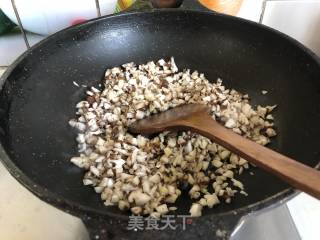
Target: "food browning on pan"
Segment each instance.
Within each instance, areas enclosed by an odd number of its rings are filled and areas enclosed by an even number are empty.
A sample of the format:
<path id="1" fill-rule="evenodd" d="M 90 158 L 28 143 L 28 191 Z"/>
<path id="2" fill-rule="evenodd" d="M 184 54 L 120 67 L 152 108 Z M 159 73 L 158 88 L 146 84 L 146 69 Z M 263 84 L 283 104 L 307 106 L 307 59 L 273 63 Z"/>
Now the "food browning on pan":
<path id="1" fill-rule="evenodd" d="M 106 206 L 114 205 L 123 210 L 129 209 L 133 214 L 148 214 L 157 218 L 166 213 L 176 210 L 174 204 L 187 185 L 189 195 L 193 202 L 190 211 L 191 216 L 201 216 L 202 208 L 207 207 L 211 208 L 222 202 L 230 203 L 232 198 L 239 194 L 247 195 L 245 187 L 236 177 L 249 167 L 248 162 L 206 138 L 200 135 L 190 132 L 164 132 L 156 136 L 149 137 L 132 135 L 127 130 L 128 126 L 133 122 L 159 112 L 187 103 L 201 103 L 211 107 L 211 116 L 226 127 L 262 145 L 269 143 L 271 137 L 276 135 L 274 128 L 272 111 L 276 106 L 270 106 L 253 108 L 250 104 L 248 95 L 243 95 L 235 90 L 227 89 L 219 78 L 215 83 L 211 83 L 205 78 L 204 74 L 187 70 L 179 71 L 172 57 L 168 62 L 161 60 L 137 66 L 133 63 L 129 63 L 106 70 L 101 90 L 94 87 L 87 91 L 87 98 L 77 104 L 77 118 L 69 121 L 70 125 L 80 131 L 76 139 L 79 144 L 79 155 L 71 158 L 72 163 L 87 170 L 83 181 L 84 185 L 91 185 L 97 193 L 101 194 L 101 198 Z"/>

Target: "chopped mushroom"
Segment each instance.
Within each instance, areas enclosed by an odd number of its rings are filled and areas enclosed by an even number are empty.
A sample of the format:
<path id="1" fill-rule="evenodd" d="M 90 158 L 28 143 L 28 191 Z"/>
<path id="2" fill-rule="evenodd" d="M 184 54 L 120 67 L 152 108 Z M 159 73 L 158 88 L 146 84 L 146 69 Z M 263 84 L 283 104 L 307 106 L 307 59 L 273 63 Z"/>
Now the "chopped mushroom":
<path id="1" fill-rule="evenodd" d="M 117 206 L 122 210 L 130 210 L 133 214 L 148 215 L 158 218 L 170 211 L 174 211 L 177 207 L 168 207 L 167 204 L 174 204 L 179 197 L 184 186 L 190 187 L 189 196 L 193 201 L 190 211 L 192 217 L 201 216 L 201 212 L 204 207 L 211 208 L 222 202 L 230 203 L 237 193 L 247 195 L 241 182 L 234 178 L 249 168 L 248 162 L 244 159 L 200 135 L 189 131 L 173 132 L 164 132 L 155 136 L 145 137 L 141 135 L 133 136 L 128 132 L 128 126 L 135 121 L 183 104 L 194 103 L 207 104 L 211 109 L 210 114 L 213 118 L 229 129 L 260 144 L 265 145 L 270 142 L 270 138 L 276 136 L 272 111 L 276 106 L 260 106 L 256 108 L 251 105 L 249 96 L 225 87 L 220 78 L 215 82 L 207 80 L 204 74 L 186 69 L 180 72 L 172 56 L 169 62 L 162 59 L 156 62 L 151 61 L 145 64 L 139 65 L 128 63 L 106 70 L 103 81 L 99 88 L 91 87 L 86 90 L 87 98 L 76 104 L 76 118 L 69 121 L 70 126 L 78 131 L 76 138 L 79 154 L 69 159 L 72 163 L 86 171 L 83 181 L 84 185 L 92 186 L 99 195 L 106 206 Z"/>
<path id="2" fill-rule="evenodd" d="M 197 203 L 193 203 L 190 209 L 189 214 L 190 212 L 191 217 L 198 217 L 202 215 L 202 210 L 203 206 L 201 204 Z"/>
<path id="3" fill-rule="evenodd" d="M 220 203 L 220 202 L 216 194 L 207 194 L 205 195 L 204 196 L 204 197 L 207 201 L 207 205 L 210 209 L 211 208 L 215 205 Z"/>
<path id="4" fill-rule="evenodd" d="M 168 208 L 166 204 L 163 204 L 156 207 L 157 212 L 158 212 L 162 215 L 168 213 L 169 209 L 168 211 Z"/>

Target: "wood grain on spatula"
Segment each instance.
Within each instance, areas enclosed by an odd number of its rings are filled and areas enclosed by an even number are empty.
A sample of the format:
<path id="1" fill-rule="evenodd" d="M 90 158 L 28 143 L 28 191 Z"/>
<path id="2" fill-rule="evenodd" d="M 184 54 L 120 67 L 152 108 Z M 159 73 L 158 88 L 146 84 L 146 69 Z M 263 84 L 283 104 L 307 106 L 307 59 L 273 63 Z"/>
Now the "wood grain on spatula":
<path id="1" fill-rule="evenodd" d="M 209 110 L 207 106 L 199 104 L 183 105 L 138 121 L 129 126 L 129 130 L 133 133 L 148 134 L 152 134 L 165 131 L 190 130 L 198 133 L 210 139 L 242 157 L 261 168 L 277 176 L 294 187 L 315 197 L 320 199 L 320 172 L 312 168 L 252 141 L 237 134 L 221 125 L 217 122 L 208 114 Z"/>

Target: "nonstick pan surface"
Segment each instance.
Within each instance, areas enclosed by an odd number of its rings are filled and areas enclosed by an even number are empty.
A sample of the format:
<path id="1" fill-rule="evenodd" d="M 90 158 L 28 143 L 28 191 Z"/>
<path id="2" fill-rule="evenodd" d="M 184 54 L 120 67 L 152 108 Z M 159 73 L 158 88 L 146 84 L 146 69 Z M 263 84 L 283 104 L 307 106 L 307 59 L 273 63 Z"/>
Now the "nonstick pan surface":
<path id="1" fill-rule="evenodd" d="M 13 175 L 24 185 L 39 197 L 68 211 L 123 218 L 129 214 L 112 207 L 105 207 L 99 197 L 92 188 L 83 186 L 82 181 L 84 172 L 68 160 L 77 153 L 75 133 L 68 125 L 68 120 L 74 116 L 76 103 L 85 96 L 85 88 L 74 86 L 73 80 L 80 85 L 97 86 L 104 75 L 105 69 L 132 61 L 139 64 L 152 60 L 174 56 L 180 69 L 188 68 L 203 72 L 211 82 L 221 77 L 227 87 L 234 88 L 250 95 L 254 104 L 270 105 L 278 104 L 275 116 L 278 135 L 269 146 L 278 151 L 313 167 L 317 165 L 320 158 L 320 66 L 319 59 L 302 45 L 280 33 L 260 25 L 233 17 L 208 12 L 173 10 L 159 10 L 143 13 L 129 13 L 105 17 L 87 22 L 57 33 L 38 44 L 20 57 L 3 76 L 0 97 L 0 157 Z M 252 168 L 253 176 L 247 170 L 240 178 L 250 196 L 238 195 L 231 204 L 222 204 L 212 209 L 206 209 L 202 214 L 207 215 L 223 214 L 241 209 L 250 209 L 254 206 L 267 206 L 289 194 L 288 185 L 258 168 Z M 182 197 L 177 203 L 178 213 L 188 214 L 190 203 Z M 268 94 L 262 95 L 261 90 L 267 90 Z"/>

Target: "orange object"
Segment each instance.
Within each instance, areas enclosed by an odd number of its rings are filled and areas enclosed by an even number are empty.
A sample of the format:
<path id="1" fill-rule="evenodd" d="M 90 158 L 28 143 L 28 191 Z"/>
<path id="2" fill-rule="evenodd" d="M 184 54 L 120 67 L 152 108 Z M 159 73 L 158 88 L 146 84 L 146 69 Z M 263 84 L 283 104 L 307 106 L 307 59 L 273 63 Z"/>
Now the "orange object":
<path id="1" fill-rule="evenodd" d="M 117 3 L 116 8 L 116 12 L 119 12 L 124 10 L 131 6 L 135 1 L 136 0 L 118 0 Z"/>
<path id="2" fill-rule="evenodd" d="M 231 15 L 236 15 L 239 11 L 243 0 L 199 0 L 200 3 L 209 9 L 222 13 L 228 14 Z"/>

